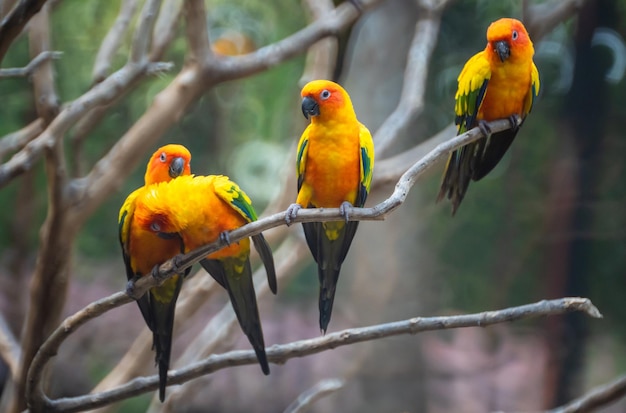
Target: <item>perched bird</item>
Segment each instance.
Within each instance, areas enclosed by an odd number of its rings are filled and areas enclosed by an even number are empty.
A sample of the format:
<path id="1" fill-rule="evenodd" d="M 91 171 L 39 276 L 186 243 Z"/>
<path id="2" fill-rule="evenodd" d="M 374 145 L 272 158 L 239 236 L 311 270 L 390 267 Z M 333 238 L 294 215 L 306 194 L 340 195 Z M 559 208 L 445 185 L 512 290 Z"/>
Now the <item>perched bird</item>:
<path id="1" fill-rule="evenodd" d="M 226 233 L 258 218 L 247 195 L 233 182 L 224 176 L 181 176 L 173 181 L 153 185 L 137 197 L 135 204 L 134 218 L 141 230 L 165 240 L 174 240 L 179 246 L 181 251 L 186 253 L 222 238 L 228 246 L 207 256 L 200 263 L 227 291 L 241 327 L 252 345 L 264 373 L 269 375 L 269 367 L 266 355 L 263 335 L 252 278 L 252 273 L 249 259 L 251 239 L 247 238 L 231 244 Z M 276 293 L 276 277 L 272 253 L 263 235 L 259 234 L 251 237 L 266 269 L 270 289 Z"/>
<path id="2" fill-rule="evenodd" d="M 478 126 L 486 136 L 452 152 L 447 162 L 437 201 L 446 197 L 452 201 L 452 214 L 454 215 L 466 193 L 470 180 L 478 181 L 491 171 L 501 159 L 511 144 L 519 129 L 532 107 L 535 98 L 539 92 L 540 84 L 538 70 L 533 62 L 534 48 L 524 25 L 516 19 L 502 18 L 492 23 L 487 30 L 487 47 L 468 60 L 458 78 L 458 88 L 455 98 L 455 108 L 457 131 L 459 135 Z M 491 133 L 486 122 L 504 118 L 510 119 L 511 128 L 501 132 Z"/>
<path id="3" fill-rule="evenodd" d="M 340 208 L 347 221 L 316 223 L 303 223 L 304 232 L 310 250 L 318 266 L 320 289 L 319 294 L 320 328 L 325 334 L 331 316 L 336 286 L 340 270 L 358 226 L 358 221 L 348 221 L 350 208 L 364 206 L 371 185 L 374 162 L 374 150 L 372 137 L 367 128 L 358 121 L 348 93 L 338 84 L 324 80 L 314 80 L 305 85 L 301 92 L 303 113 L 306 118 L 311 117 L 311 122 L 302 134 L 298 145 L 296 162 L 298 195 L 295 203 L 288 208 L 286 219 L 289 224 L 300 208 Z"/>
<path id="4" fill-rule="evenodd" d="M 151 231 L 145 230 L 139 226 L 134 213 L 136 209 L 136 200 L 152 185 L 158 182 L 165 182 L 182 175 L 189 175 L 191 155 L 185 147 L 180 145 L 167 145 L 158 149 L 152 156 L 148 164 L 145 176 L 145 185 L 131 193 L 125 201 L 119 213 L 119 237 L 128 280 L 131 282 L 139 277 L 150 275 L 154 267 L 183 252 L 180 241 L 174 238 L 166 239 L 157 236 Z M 184 274 L 175 275 L 161 285 L 152 288 L 137 301 L 144 320 L 153 333 L 153 347 L 156 351 L 156 360 L 159 370 L 159 399 L 164 401 L 171 349 L 172 335 L 176 301 L 182 285 L 183 277 L 189 272 L 189 268 Z"/>

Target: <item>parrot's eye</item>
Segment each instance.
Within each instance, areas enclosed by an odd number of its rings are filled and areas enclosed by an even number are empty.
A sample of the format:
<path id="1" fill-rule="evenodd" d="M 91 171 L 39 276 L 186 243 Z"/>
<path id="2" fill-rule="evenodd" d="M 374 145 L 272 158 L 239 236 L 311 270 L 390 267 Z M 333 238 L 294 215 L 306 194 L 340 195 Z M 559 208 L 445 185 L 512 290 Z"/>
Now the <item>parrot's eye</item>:
<path id="1" fill-rule="evenodd" d="M 159 224 L 155 222 L 154 222 L 150 225 L 150 229 L 155 232 L 159 232 L 160 230 L 161 229 Z"/>
<path id="2" fill-rule="evenodd" d="M 518 36 L 518 33 L 515 29 L 512 33 L 512 40 L 517 40 Z"/>
<path id="3" fill-rule="evenodd" d="M 331 95 L 330 91 L 326 90 L 323 90 L 320 95 L 321 99 L 324 100 L 328 99 Z"/>
<path id="4" fill-rule="evenodd" d="M 166 162 L 167 158 L 167 156 L 165 152 L 161 153 L 159 158 L 161 162 Z"/>

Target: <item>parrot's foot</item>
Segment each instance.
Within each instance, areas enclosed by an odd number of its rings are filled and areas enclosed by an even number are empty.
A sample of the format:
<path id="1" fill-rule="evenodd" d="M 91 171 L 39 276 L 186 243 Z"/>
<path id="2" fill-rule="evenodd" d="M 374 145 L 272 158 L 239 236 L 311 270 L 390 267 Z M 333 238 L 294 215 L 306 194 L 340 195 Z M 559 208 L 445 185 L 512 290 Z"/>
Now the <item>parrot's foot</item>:
<path id="1" fill-rule="evenodd" d="M 294 203 L 287 208 L 285 218 L 286 224 L 289 226 L 292 222 L 292 220 L 296 218 L 298 212 L 302 207 L 300 204 Z"/>
<path id="2" fill-rule="evenodd" d="M 511 125 L 511 129 L 514 131 L 517 131 L 521 125 L 522 119 L 519 114 L 514 114 L 509 117 L 509 121 Z"/>
<path id="3" fill-rule="evenodd" d="M 348 222 L 349 220 L 349 215 L 352 210 L 353 210 L 353 206 L 350 202 L 346 201 L 343 201 L 339 208 L 341 216 L 344 217 L 345 221 Z"/>
<path id="4" fill-rule="evenodd" d="M 230 236 L 228 231 L 223 231 L 225 232 L 220 233 L 219 237 L 220 241 L 226 245 L 226 246 L 230 246 L 231 245 Z"/>
<path id="5" fill-rule="evenodd" d="M 478 122 L 478 126 L 483 135 L 487 138 L 491 136 L 492 132 L 488 124 L 485 120 L 479 120 Z"/>
<path id="6" fill-rule="evenodd" d="M 142 296 L 138 296 L 135 287 L 136 282 L 138 281 L 141 276 L 136 275 L 127 282 L 126 289 L 126 294 L 132 298 L 136 300 L 138 300 Z"/>

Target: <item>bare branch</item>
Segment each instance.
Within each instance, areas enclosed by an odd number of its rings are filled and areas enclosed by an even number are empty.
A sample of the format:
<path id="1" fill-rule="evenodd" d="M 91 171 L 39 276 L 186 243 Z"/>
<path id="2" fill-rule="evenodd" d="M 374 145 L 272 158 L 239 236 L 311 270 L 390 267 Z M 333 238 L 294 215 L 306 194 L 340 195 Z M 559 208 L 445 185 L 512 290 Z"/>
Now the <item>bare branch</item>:
<path id="1" fill-rule="evenodd" d="M 545 300 L 535 303 L 493 311 L 465 315 L 430 317 L 420 317 L 394 322 L 359 328 L 348 329 L 316 338 L 298 341 L 282 345 L 274 345 L 266 349 L 268 360 L 276 364 L 283 364 L 293 358 L 306 356 L 348 345 L 400 335 L 413 335 L 421 332 L 466 327 L 484 327 L 495 324 L 516 321 L 541 316 L 555 315 L 578 311 L 584 312 L 594 318 L 602 317 L 596 307 L 586 298 L 569 297 L 555 300 Z M 29 393 L 29 401 L 34 402 L 41 396 L 43 405 L 50 412 L 75 412 L 95 408 L 120 400 L 155 390 L 158 386 L 158 377 L 154 375 L 149 377 L 135 379 L 118 388 L 97 394 L 52 400 L 42 394 L 39 388 L 36 399 Z M 202 361 L 178 370 L 170 371 L 167 384 L 180 384 L 201 376 L 226 368 L 258 363 L 253 350 L 245 351 L 239 350 L 211 356 Z M 59 337 L 68 334 L 86 321 L 79 319 L 78 315 L 86 310 L 82 310 L 66 320 L 53 335 Z M 114 300 L 116 306 L 128 302 L 128 297 L 121 292 L 99 301 L 100 305 L 110 306 Z M 42 352 L 51 352 L 53 348 L 42 348 Z"/>
<path id="2" fill-rule="evenodd" d="M 155 25 L 153 36 L 152 49 L 150 55 L 150 61 L 156 61 L 161 60 L 166 48 L 168 47 L 174 37 L 177 24 L 181 15 L 182 3 L 183 0 L 164 0 L 163 4 Z"/>
<path id="3" fill-rule="evenodd" d="M 120 9 L 118 16 L 105 37 L 102 42 L 95 60 L 94 67 L 92 73 L 92 78 L 94 83 L 99 83 L 108 75 L 114 55 L 117 53 L 132 19 L 136 11 L 138 4 L 138 0 L 123 0 Z"/>
<path id="4" fill-rule="evenodd" d="M 11 179 L 32 168 L 37 160 L 43 155 L 44 149 L 52 145 L 66 133 L 68 129 L 93 108 L 112 102 L 134 82 L 149 69 L 149 64 L 143 65 L 127 65 L 100 83 L 72 102 L 66 104 L 59 114 L 42 134 L 27 144 L 21 151 L 17 153 L 8 161 L 0 166 L 0 187 L 5 186 Z"/>
<path id="5" fill-rule="evenodd" d="M 161 5 L 161 0 L 147 0 L 145 3 L 139 18 L 138 26 L 134 34 L 129 61 L 136 64 L 140 63 L 144 63 L 148 61 L 148 55 L 155 23 L 157 17 L 159 13 L 159 9 Z"/>
<path id="6" fill-rule="evenodd" d="M 626 395 L 626 375 L 622 375 L 616 379 L 606 384 L 597 387 L 593 389 L 588 393 L 577 399 L 561 407 L 550 410 L 545 413 L 575 413 L 590 412 L 602 406 L 605 406 L 620 399 Z"/>
<path id="7" fill-rule="evenodd" d="M 17 131 L 4 136 L 0 141 L 0 162 L 9 153 L 11 153 L 21 149 L 29 142 L 43 132 L 45 123 L 40 117 L 25 127 Z"/>
<path id="8" fill-rule="evenodd" d="M 422 111 L 424 106 L 424 97 L 428 75 L 428 67 L 432 53 L 436 46 L 440 23 L 441 14 L 448 0 L 442 0 L 435 4 L 429 0 L 421 0 L 419 4 L 421 9 L 415 28 L 414 36 L 408 53 L 401 96 L 397 108 L 386 119 L 375 134 L 374 138 L 377 155 L 384 155 L 410 121 Z"/>
<path id="9" fill-rule="evenodd" d="M 0 313 L 0 356 L 5 362 L 9 368 L 12 377 L 17 377 L 19 362 L 21 355 L 21 350 L 18 342 L 12 333 L 4 317 Z"/>
<path id="10" fill-rule="evenodd" d="M 43 391 L 40 386 L 44 368 L 48 360 L 57 354 L 60 344 L 74 331 L 88 321 L 97 317 L 112 309 L 133 301 L 125 292 L 118 292 L 106 298 L 93 302 L 73 315 L 65 319 L 57 329 L 50 335 L 45 343 L 40 347 L 31 364 L 27 380 L 26 395 L 29 408 L 35 411 L 41 411 L 44 405 L 44 400 L 41 396 Z"/>
<path id="11" fill-rule="evenodd" d="M 49 124 L 52 120 L 59 113 L 60 101 L 57 95 L 56 91 L 52 64 L 50 59 L 46 59 L 33 73 L 34 97 L 36 109 L 39 117 Z M 49 8 L 47 4 L 33 18 L 28 30 L 29 34 L 29 45 L 31 56 L 39 57 L 44 52 L 50 52 L 50 35 Z"/>
<path id="12" fill-rule="evenodd" d="M 207 63 L 211 77 L 220 81 L 237 79 L 263 71 L 301 53 L 317 41 L 327 36 L 332 35 L 354 23 L 362 13 L 349 1 L 343 3 L 325 16 L 323 20 L 317 20 L 305 28 L 278 42 L 261 48 L 254 52 L 240 56 L 226 56 Z M 370 10 L 385 0 L 359 0 L 359 4 L 363 5 L 363 10 Z"/>
<path id="13" fill-rule="evenodd" d="M 10 46 L 17 37 L 22 31 L 25 26 L 34 15 L 40 11 L 40 10 L 46 2 L 46 0 L 21 0 L 0 23 L 0 64 L 2 61 Z"/>
<path id="14" fill-rule="evenodd" d="M 331 79 L 336 64 L 338 45 L 338 41 L 336 37 L 327 37 L 310 46 L 307 54 L 304 71 L 298 83 L 300 87 L 304 86 L 308 82 L 315 79 Z M 313 20 L 318 20 L 326 17 L 334 8 L 333 2 L 329 0 L 304 0 L 303 2 L 308 8 Z"/>
<path id="15" fill-rule="evenodd" d="M 204 0 L 185 0 L 185 16 L 187 25 L 186 29 L 187 39 L 190 47 L 191 57 L 201 64 L 204 64 L 215 57 L 209 43 L 207 24 L 207 15 Z"/>
<path id="16" fill-rule="evenodd" d="M 332 379 L 326 379 L 319 381 L 316 385 L 299 395 L 297 399 L 285 409 L 284 413 L 304 413 L 314 402 L 339 390 L 345 385 L 345 381 L 342 379 L 334 378 Z"/>
<path id="17" fill-rule="evenodd" d="M 59 59 L 63 53 L 58 51 L 43 51 L 28 63 L 25 67 L 19 68 L 10 68 L 0 69 L 0 78 L 19 77 L 26 77 L 31 76 L 34 71 L 41 65 L 46 62 L 52 59 Z"/>

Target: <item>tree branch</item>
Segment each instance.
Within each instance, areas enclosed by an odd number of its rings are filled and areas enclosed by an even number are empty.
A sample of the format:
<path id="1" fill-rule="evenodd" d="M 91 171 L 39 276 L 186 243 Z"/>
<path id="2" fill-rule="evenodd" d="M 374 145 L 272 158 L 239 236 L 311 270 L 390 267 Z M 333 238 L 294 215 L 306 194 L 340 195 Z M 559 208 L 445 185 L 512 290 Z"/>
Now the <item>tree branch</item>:
<path id="1" fill-rule="evenodd" d="M 437 43 L 441 16 L 443 10 L 447 4 L 449 0 L 441 0 L 437 3 L 430 0 L 420 0 L 418 3 L 420 7 L 419 17 L 415 27 L 414 36 L 408 54 L 400 100 L 395 110 L 386 119 L 375 134 L 375 147 L 377 155 L 384 155 L 400 135 L 400 131 L 406 128 L 409 122 L 423 110 L 424 104 L 424 96 L 426 89 L 426 82 L 428 78 L 428 67 L 432 53 Z"/>
<path id="2" fill-rule="evenodd" d="M 590 412 L 601 406 L 605 406 L 625 396 L 626 394 L 626 375 L 622 375 L 616 379 L 606 384 L 597 387 L 593 389 L 588 393 L 561 407 L 550 410 L 545 413 L 575 413 Z"/>
<path id="3" fill-rule="evenodd" d="M 320 381 L 313 387 L 300 394 L 296 400 L 285 409 L 284 413 L 303 413 L 314 403 L 318 400 L 331 394 L 341 389 L 345 385 L 345 381 L 342 379 L 335 378 L 333 379 L 325 379 Z"/>
<path id="4" fill-rule="evenodd" d="M 98 83 L 107 77 L 114 56 L 117 52 L 124 38 L 125 34 L 136 11 L 138 4 L 138 0 L 123 0 L 120 9 L 118 16 L 103 40 L 96 57 L 92 73 L 93 84 Z"/>
<path id="5" fill-rule="evenodd" d="M 139 17 L 138 26 L 134 33 L 129 60 L 130 63 L 140 64 L 148 61 L 148 55 L 155 23 L 157 17 L 159 13 L 159 9 L 161 5 L 161 0 L 147 0 Z"/>
<path id="6" fill-rule="evenodd" d="M 46 2 L 46 0 L 21 0 L 0 23 L 0 63 L 2 62 L 10 46 L 17 37 L 22 31 L 25 26 L 29 21 L 43 6 Z"/>
<path id="7" fill-rule="evenodd" d="M 35 138 L 44 131 L 45 123 L 43 119 L 39 118 L 23 128 L 5 136 L 0 141 L 0 163 L 7 154 L 21 149 L 29 142 Z"/>
<path id="8" fill-rule="evenodd" d="M 58 51 L 43 51 L 28 63 L 25 67 L 19 68 L 10 68 L 0 69 L 0 78 L 21 77 L 26 77 L 31 76 L 34 71 L 41 65 L 46 62 L 52 59 L 60 59 L 63 53 Z"/>
<path id="9" fill-rule="evenodd" d="M 207 63 L 207 75 L 218 81 L 234 80 L 254 74 L 270 68 L 284 61 L 301 53 L 319 40 L 327 36 L 332 35 L 344 29 L 355 22 L 361 14 L 350 1 L 346 1 L 326 15 L 324 19 L 315 21 L 303 29 L 280 41 L 259 49 L 255 52 L 239 56 L 225 56 Z M 359 4 L 362 5 L 363 10 L 370 10 L 386 0 L 359 0 Z"/>
<path id="10" fill-rule="evenodd" d="M 268 360 L 276 364 L 283 364 L 292 358 L 303 357 L 347 345 L 401 335 L 414 335 L 421 332 L 466 327 L 482 327 L 541 316 L 555 315 L 578 311 L 584 312 L 595 319 L 602 316 L 594 305 L 586 298 L 569 297 L 555 300 L 545 300 L 535 303 L 493 311 L 465 315 L 430 317 L 418 317 L 400 321 L 358 328 L 349 329 L 312 339 L 303 340 L 281 345 L 274 345 L 266 349 Z M 48 412 L 75 412 L 100 407 L 112 402 L 155 390 L 158 386 L 158 377 L 153 375 L 149 377 L 137 378 L 115 389 L 97 394 L 51 400 L 42 393 L 39 384 L 29 392 L 29 403 L 41 402 Z M 253 350 L 245 351 L 239 350 L 211 356 L 202 361 L 178 370 L 170 371 L 168 378 L 168 384 L 180 384 L 195 378 L 226 368 L 258 363 Z M 61 326 L 53 333 L 54 341 L 60 343 L 59 338 L 65 337 L 89 319 L 93 318 L 93 313 L 86 319 L 84 312 L 93 310 L 94 303 L 65 320 Z M 99 306 L 106 306 L 106 311 L 129 301 L 128 297 L 121 292 L 97 302 Z M 40 352 L 56 352 L 58 346 L 54 348 L 42 348 Z"/>

